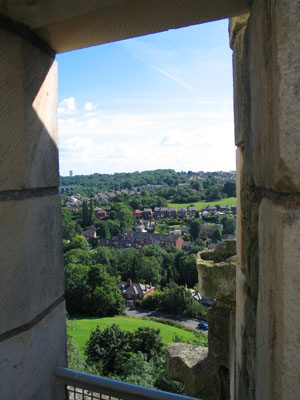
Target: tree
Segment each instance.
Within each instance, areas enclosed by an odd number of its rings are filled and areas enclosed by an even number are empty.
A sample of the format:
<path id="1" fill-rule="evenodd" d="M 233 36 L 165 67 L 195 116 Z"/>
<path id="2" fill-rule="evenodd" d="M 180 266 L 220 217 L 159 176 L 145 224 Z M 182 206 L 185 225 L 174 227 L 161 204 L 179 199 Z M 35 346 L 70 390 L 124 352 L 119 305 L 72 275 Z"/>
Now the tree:
<path id="1" fill-rule="evenodd" d="M 155 382 L 157 373 L 157 369 L 155 364 L 153 360 L 147 361 L 147 356 L 140 351 L 136 353 L 132 353 L 126 363 L 122 363 L 122 371 L 120 376 L 113 376 L 114 379 L 119 379 L 125 382 L 140 386 L 151 388 L 155 388 Z"/>
<path id="2" fill-rule="evenodd" d="M 76 234 L 76 222 L 72 220 L 72 213 L 70 209 L 66 207 L 62 207 L 62 235 L 64 239 L 71 240 Z"/>
<path id="3" fill-rule="evenodd" d="M 97 371 L 93 366 L 89 366 L 84 359 L 81 353 L 76 345 L 73 340 L 71 336 L 67 334 L 67 350 L 68 364 L 68 368 L 82 372 L 87 373 L 93 374 L 97 373 Z"/>
<path id="4" fill-rule="evenodd" d="M 91 310 L 95 316 L 99 317 L 119 315 L 125 310 L 125 301 L 121 294 L 120 290 L 116 288 L 115 281 L 114 283 L 107 278 L 103 283 L 101 287 L 96 287 L 93 293 L 93 301 Z"/>
<path id="5" fill-rule="evenodd" d="M 235 197 L 236 195 L 236 182 L 234 181 L 227 181 L 226 183 L 225 181 L 223 188 L 223 192 L 226 193 L 227 197 Z"/>
<path id="6" fill-rule="evenodd" d="M 122 313 L 125 308 L 125 301 L 121 294 L 120 290 L 116 286 L 116 278 L 108 274 L 105 267 L 100 264 L 91 267 L 88 273 L 87 283 L 90 289 L 89 298 L 88 313 L 99 317 L 104 316 L 111 316 Z"/>
<path id="7" fill-rule="evenodd" d="M 96 225 L 97 236 L 101 237 L 99 238 L 110 239 L 111 237 L 109 226 L 107 222 L 105 221 L 98 221 Z M 115 222 L 114 220 L 113 222 Z"/>
<path id="8" fill-rule="evenodd" d="M 160 333 L 160 329 L 155 329 L 148 327 L 141 327 L 134 331 L 131 345 L 132 349 L 135 353 L 139 351 L 147 355 L 148 360 L 157 354 L 159 354 L 162 352 L 163 344 L 161 340 Z"/>
<path id="9" fill-rule="evenodd" d="M 215 242 L 219 242 L 222 238 L 222 232 L 220 228 L 218 228 L 213 232 L 212 237 L 213 241 Z"/>
<path id="10" fill-rule="evenodd" d="M 207 189 L 207 196 L 206 194 L 207 200 L 212 201 L 221 199 L 222 197 L 219 189 L 218 186 L 212 186 Z"/>
<path id="11" fill-rule="evenodd" d="M 89 218 L 89 213 L 88 204 L 86 200 L 84 200 L 82 204 L 82 227 L 85 227 L 89 225 L 90 217 Z"/>
<path id="12" fill-rule="evenodd" d="M 87 284 L 88 274 L 89 267 L 84 265 L 76 264 L 66 264 L 65 267 L 65 290 L 66 308 L 69 313 L 73 315 L 76 314 L 82 314 L 84 311 L 84 300 L 85 296 L 89 293 L 89 288 Z"/>
<path id="13" fill-rule="evenodd" d="M 199 218 L 195 218 L 190 224 L 190 233 L 193 239 L 194 240 L 195 240 L 199 238 L 202 226 L 202 220 Z"/>
<path id="14" fill-rule="evenodd" d="M 148 283 L 152 282 L 155 286 L 156 285 L 160 282 L 161 278 L 161 271 L 162 273 L 161 265 L 157 259 L 156 257 L 147 257 L 138 255 L 136 259 L 136 280 L 139 282 L 143 281 L 147 283 Z"/>
<path id="15" fill-rule="evenodd" d="M 91 253 L 86 250 L 83 250 L 79 248 L 75 248 L 68 251 L 64 254 L 64 263 L 65 265 L 70 263 L 75 264 L 80 264 L 89 266 L 92 264 L 92 260 Z"/>
<path id="16" fill-rule="evenodd" d="M 84 237 L 80 235 L 75 235 L 71 240 L 68 247 L 69 250 L 74 249 L 80 249 L 85 250 L 87 251 L 89 249 L 89 245 L 87 241 Z"/>
<path id="17" fill-rule="evenodd" d="M 124 331 L 117 325 L 113 324 L 111 327 L 101 330 L 99 326 L 92 332 L 88 341 L 85 353 L 87 357 L 87 361 L 89 365 L 94 365 L 100 373 L 106 375 L 116 372 L 118 365 L 116 362 L 116 357 L 120 358 L 122 354 L 123 359 L 129 359 L 131 348 L 131 338 L 132 334 L 130 332 Z"/>
<path id="18" fill-rule="evenodd" d="M 186 284 L 190 287 L 192 287 L 197 283 L 198 279 L 198 275 L 196 261 L 196 254 L 186 254 L 182 253 L 177 257 L 176 262 L 176 267 L 178 275 L 177 282 L 182 285 Z"/>
<path id="19" fill-rule="evenodd" d="M 193 300 L 191 292 L 186 290 L 185 287 L 172 283 L 164 292 L 162 300 L 162 305 L 163 311 L 169 312 L 175 314 L 180 314 L 184 312 L 189 306 Z"/>
<path id="20" fill-rule="evenodd" d="M 120 227 L 122 231 L 130 230 L 132 227 L 134 223 L 134 216 L 132 210 L 126 206 L 124 206 L 120 208 L 117 213 L 117 219 L 118 219 L 120 223 Z"/>
<path id="21" fill-rule="evenodd" d="M 106 222 L 109 228 L 110 233 L 111 237 L 116 236 L 120 233 L 120 222 L 118 220 L 108 219 Z"/>
<path id="22" fill-rule="evenodd" d="M 221 224 L 223 225 L 223 233 L 226 234 L 235 234 L 236 226 L 236 220 L 234 216 L 229 215 L 225 215 L 221 220 Z"/>
<path id="23" fill-rule="evenodd" d="M 90 199 L 89 206 L 90 206 L 88 211 L 89 213 L 89 221 L 88 225 L 92 225 L 93 224 L 95 219 L 94 208 L 94 200 L 92 199 Z"/>

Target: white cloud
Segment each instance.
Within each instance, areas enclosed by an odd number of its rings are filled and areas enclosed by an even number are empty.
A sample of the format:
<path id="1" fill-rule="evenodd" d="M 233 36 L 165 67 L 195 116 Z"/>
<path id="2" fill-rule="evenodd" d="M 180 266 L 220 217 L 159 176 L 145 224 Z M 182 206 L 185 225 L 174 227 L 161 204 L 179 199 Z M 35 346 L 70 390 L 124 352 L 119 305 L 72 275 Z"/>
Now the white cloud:
<path id="1" fill-rule="evenodd" d="M 226 170 L 235 168 L 235 151 L 233 135 L 233 125 L 232 110 L 223 109 L 221 104 L 218 111 L 201 112 L 186 108 L 178 113 L 167 112 L 149 113 L 123 113 L 101 112 L 100 118 L 90 118 L 80 114 L 73 117 L 59 120 L 60 148 L 60 159 L 61 173 L 66 174 L 71 168 L 76 173 L 89 173 L 98 172 L 107 173 L 162 168 L 172 168 L 176 170 Z"/>
<path id="2" fill-rule="evenodd" d="M 75 114 L 79 112 L 76 106 L 76 101 L 74 97 L 70 97 L 65 99 L 59 104 L 58 109 L 58 114 L 67 115 L 71 114 Z"/>
<path id="3" fill-rule="evenodd" d="M 99 105 L 95 105 L 90 102 L 86 102 L 88 103 L 85 103 L 84 107 L 85 111 L 90 111 L 95 110 L 97 109 Z"/>

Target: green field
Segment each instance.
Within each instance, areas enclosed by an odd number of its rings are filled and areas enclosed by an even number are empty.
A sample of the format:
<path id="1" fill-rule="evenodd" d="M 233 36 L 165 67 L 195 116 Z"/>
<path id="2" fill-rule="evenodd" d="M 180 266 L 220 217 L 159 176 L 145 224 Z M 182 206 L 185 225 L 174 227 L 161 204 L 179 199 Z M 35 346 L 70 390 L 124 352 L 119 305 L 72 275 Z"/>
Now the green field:
<path id="1" fill-rule="evenodd" d="M 82 352 L 89 338 L 91 331 L 95 329 L 98 324 L 102 330 L 114 324 L 119 325 L 121 329 L 128 331 L 133 331 L 141 327 L 150 327 L 156 329 L 160 329 L 162 341 L 164 344 L 173 343 L 175 335 L 179 336 L 184 339 L 181 341 L 188 341 L 193 340 L 194 336 L 192 332 L 189 332 L 179 328 L 148 320 L 144 320 L 140 318 L 115 316 L 117 317 L 105 318 L 91 318 L 73 319 L 68 322 L 67 332 L 71 335 L 74 341 Z"/>
<path id="2" fill-rule="evenodd" d="M 232 204 L 236 204 L 236 197 L 230 197 L 232 198 L 228 198 L 217 201 L 204 202 L 200 202 L 194 203 L 192 204 L 198 209 L 196 210 L 201 211 L 202 208 L 209 205 L 215 206 L 216 205 L 222 205 L 226 204 L 230 206 Z M 190 204 L 181 203 L 183 204 L 174 203 L 168 203 L 168 207 L 176 208 L 177 211 L 179 207 L 187 208 Z"/>

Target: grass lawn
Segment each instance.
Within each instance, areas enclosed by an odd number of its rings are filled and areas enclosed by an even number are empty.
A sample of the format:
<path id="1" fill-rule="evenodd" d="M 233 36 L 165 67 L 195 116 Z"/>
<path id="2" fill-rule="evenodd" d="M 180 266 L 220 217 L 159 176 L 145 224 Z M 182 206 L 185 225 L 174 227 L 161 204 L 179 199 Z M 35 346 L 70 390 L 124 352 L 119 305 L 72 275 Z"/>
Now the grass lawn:
<path id="1" fill-rule="evenodd" d="M 196 207 L 198 211 L 201 211 L 202 208 L 208 205 L 212 205 L 213 206 L 218 205 L 222 205 L 226 204 L 230 206 L 232 204 L 236 204 L 236 197 L 230 197 L 232 198 L 228 198 L 217 201 L 203 202 L 201 202 L 193 203 L 195 207 Z M 172 207 L 177 209 L 176 210 L 181 207 L 186 208 L 190 205 L 190 203 L 186 204 L 184 203 L 180 204 L 176 203 L 168 203 L 168 207 Z"/>
<path id="2" fill-rule="evenodd" d="M 183 342 L 191 340 L 195 337 L 192 333 L 179 328 L 160 323 L 139 318 L 119 316 L 103 318 L 91 318 L 73 319 L 69 321 L 67 331 L 71 336 L 82 352 L 85 345 L 89 338 L 91 331 L 95 329 L 98 324 L 101 329 L 111 326 L 113 324 L 118 324 L 122 330 L 133 331 L 141 327 L 149 327 L 160 330 L 161 337 L 164 344 L 173 343 L 175 335 L 180 336 Z"/>

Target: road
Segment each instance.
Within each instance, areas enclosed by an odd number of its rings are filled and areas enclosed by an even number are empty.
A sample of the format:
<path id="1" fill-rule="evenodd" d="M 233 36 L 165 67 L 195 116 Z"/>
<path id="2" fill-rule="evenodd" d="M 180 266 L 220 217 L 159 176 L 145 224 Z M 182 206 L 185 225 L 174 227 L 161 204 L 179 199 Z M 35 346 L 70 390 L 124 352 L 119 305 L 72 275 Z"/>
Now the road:
<path id="1" fill-rule="evenodd" d="M 176 315 L 162 313 L 154 311 L 141 310 L 137 309 L 132 309 L 126 308 L 125 312 L 127 316 L 142 317 L 148 317 L 161 318 L 170 319 L 178 322 L 188 327 L 195 329 L 197 329 L 199 322 L 199 320 Z M 201 330 L 202 333 L 207 333 L 207 331 L 205 331 Z"/>

